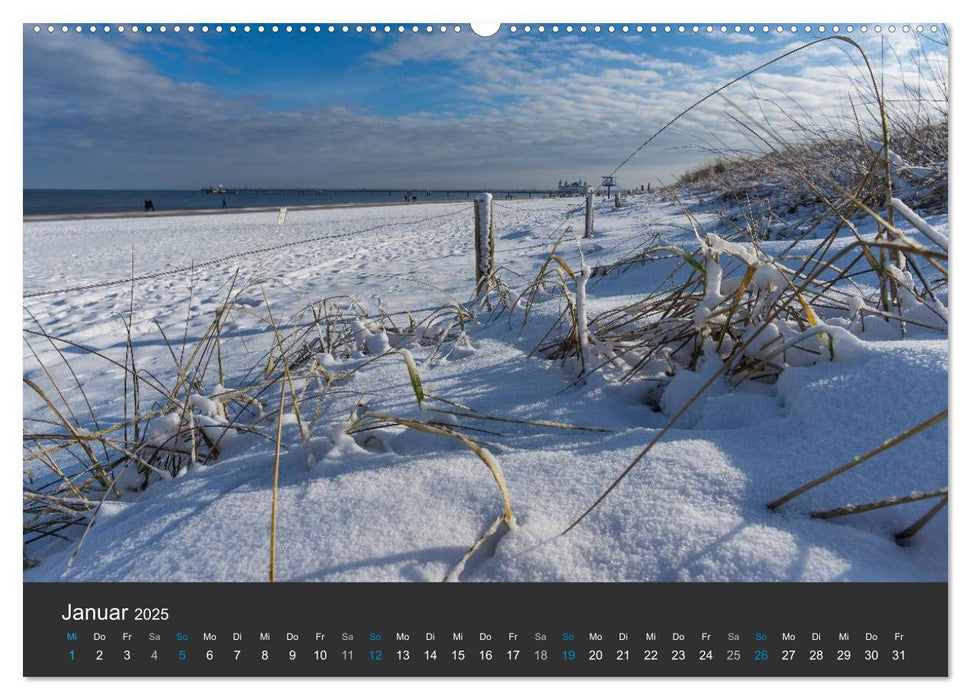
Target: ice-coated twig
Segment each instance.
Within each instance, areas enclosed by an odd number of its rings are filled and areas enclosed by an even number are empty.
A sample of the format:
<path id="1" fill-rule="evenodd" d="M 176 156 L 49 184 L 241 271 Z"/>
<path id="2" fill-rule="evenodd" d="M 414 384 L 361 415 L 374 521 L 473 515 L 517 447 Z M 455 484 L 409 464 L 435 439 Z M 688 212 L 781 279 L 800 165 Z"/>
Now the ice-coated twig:
<path id="1" fill-rule="evenodd" d="M 949 240 L 948 237 L 938 231 L 898 198 L 891 199 L 894 208 L 910 223 L 919 231 L 943 250 L 948 251 Z"/>

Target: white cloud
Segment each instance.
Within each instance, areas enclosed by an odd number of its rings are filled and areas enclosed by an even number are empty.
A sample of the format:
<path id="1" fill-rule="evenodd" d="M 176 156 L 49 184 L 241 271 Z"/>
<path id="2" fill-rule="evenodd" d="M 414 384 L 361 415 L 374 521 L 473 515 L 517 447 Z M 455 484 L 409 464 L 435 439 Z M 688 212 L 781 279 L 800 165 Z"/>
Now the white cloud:
<path id="1" fill-rule="evenodd" d="M 738 74 L 804 42 L 760 37 L 725 52 L 736 40 L 677 37 L 683 52 L 649 56 L 640 49 L 676 38 L 650 36 L 610 43 L 579 36 L 485 40 L 467 35 L 418 35 L 383 40 L 363 60 L 374 71 L 414 65 L 416 81 L 432 81 L 442 103 L 390 117 L 337 106 L 273 110 L 257 94 L 234 99 L 209 86 L 177 81 L 160 73 L 124 41 L 86 36 L 25 43 L 25 180 L 28 186 L 192 186 L 231 181 L 236 185 L 479 186 L 484 184 L 547 185 L 566 175 L 592 178 L 610 170 L 660 126 L 704 94 Z M 849 114 L 849 99 L 860 99 L 853 82 L 863 77 L 851 47 L 831 40 L 804 50 L 728 90 L 752 114 L 784 129 L 795 120 L 839 126 Z M 726 104 L 718 99 L 701 106 L 631 162 L 619 176 L 630 185 L 670 176 L 705 156 L 696 149 L 714 143 L 729 148 L 749 148 L 751 143 L 725 118 Z M 894 38 L 893 53 L 883 49 L 883 72 L 888 95 L 906 99 L 905 83 L 933 91 L 932 72 L 946 70 L 946 57 L 937 46 L 917 68 L 910 42 Z M 869 53 L 880 56 L 879 38 L 861 37 Z M 452 66 L 434 75 L 419 69 L 431 61 Z M 85 143 L 83 159 L 71 152 Z"/>

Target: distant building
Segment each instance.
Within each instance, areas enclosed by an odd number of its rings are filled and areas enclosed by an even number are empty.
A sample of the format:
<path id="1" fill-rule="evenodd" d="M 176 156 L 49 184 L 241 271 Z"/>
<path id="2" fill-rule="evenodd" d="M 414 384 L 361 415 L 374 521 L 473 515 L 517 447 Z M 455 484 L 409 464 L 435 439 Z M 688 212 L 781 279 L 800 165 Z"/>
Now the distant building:
<path id="1" fill-rule="evenodd" d="M 578 180 L 573 182 L 559 181 L 557 190 L 558 196 L 570 196 L 585 195 L 587 191 L 588 185 L 586 181 L 581 182 Z"/>

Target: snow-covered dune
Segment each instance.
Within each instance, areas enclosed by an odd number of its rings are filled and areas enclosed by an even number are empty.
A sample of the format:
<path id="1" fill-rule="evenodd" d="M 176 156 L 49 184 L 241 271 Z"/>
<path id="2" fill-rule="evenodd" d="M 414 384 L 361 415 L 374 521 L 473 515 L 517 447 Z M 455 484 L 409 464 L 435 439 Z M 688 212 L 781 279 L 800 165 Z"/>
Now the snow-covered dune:
<path id="1" fill-rule="evenodd" d="M 934 505 L 930 499 L 824 521 L 809 513 L 947 486 L 947 421 L 941 422 L 775 510 L 765 505 L 947 408 L 948 335 L 929 322 L 895 334 L 884 321 L 822 318 L 833 351 L 785 366 L 775 381 L 716 382 L 592 513 L 565 536 L 560 534 L 613 482 L 706 379 L 704 367 L 670 372 L 658 401 L 648 381 L 626 382 L 606 372 L 576 383 L 575 366 L 534 351 L 565 308 L 563 298 L 537 299 L 524 326 L 523 308 L 461 318 L 462 332 L 439 343 L 407 343 L 427 395 L 421 408 L 405 362 L 377 322 L 381 311 L 419 320 L 438 309 L 471 299 L 474 283 L 473 208 L 466 202 L 291 212 L 282 226 L 274 213 L 24 223 L 25 378 L 49 388 L 53 376 L 80 429 L 90 432 L 125 420 L 133 408 L 125 374 L 128 316 L 137 370 L 172 388 L 181 358 L 200 340 L 233 287 L 249 285 L 223 323 L 222 385 L 213 369 L 192 390 L 200 415 L 217 418 L 220 389 L 244 386 L 275 343 L 273 323 L 286 333 L 307 304 L 324 298 L 350 310 L 354 297 L 376 323 L 361 326 L 357 356 L 318 358 L 321 373 L 355 372 L 322 399 L 303 403 L 314 416 L 282 415 L 276 543 L 277 580 L 441 581 L 502 510 L 501 496 L 486 464 L 456 440 L 390 424 L 375 429 L 369 445 L 343 431 L 364 411 L 459 426 L 495 455 L 507 483 L 517 526 L 466 565 L 461 580 L 774 581 L 947 580 L 947 510 L 901 546 L 893 537 Z M 276 441 L 275 407 L 252 433 L 237 432 L 221 441 L 218 458 L 191 466 L 175 478 L 153 479 L 105 500 L 79 548 L 80 525 L 29 544 L 25 580 L 222 581 L 266 580 Z M 559 236 L 562 270 L 607 267 L 655 241 L 688 251 L 700 244 L 680 206 L 651 194 L 596 206 L 596 237 L 583 240 L 581 200 L 495 201 L 496 266 L 507 288 L 518 294 L 533 280 Z M 595 275 L 586 289 L 586 317 L 630 304 L 663 285 L 675 262 L 663 260 L 614 268 L 609 275 Z M 762 241 L 758 255 L 807 256 L 818 241 Z M 24 386 L 25 419 L 51 419 L 43 397 Z M 25 489 L 51 481 L 50 469 L 36 459 L 26 463 Z M 164 408 L 164 396 L 142 383 L 140 402 L 144 414 Z M 696 226 L 715 226 L 719 220 L 711 207 L 693 201 Z M 175 271 L 108 287 L 98 283 Z M 947 232 L 946 217 L 934 217 L 935 230 Z M 68 294 L 30 295 L 91 285 Z M 275 394 L 260 401 L 274 408 Z"/>

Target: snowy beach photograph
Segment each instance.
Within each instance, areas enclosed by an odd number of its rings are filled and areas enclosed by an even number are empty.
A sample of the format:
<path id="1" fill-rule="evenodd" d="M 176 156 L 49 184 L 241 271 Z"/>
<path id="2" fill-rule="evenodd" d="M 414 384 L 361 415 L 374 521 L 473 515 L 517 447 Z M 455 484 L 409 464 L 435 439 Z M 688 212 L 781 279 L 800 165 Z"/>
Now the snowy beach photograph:
<path id="1" fill-rule="evenodd" d="M 24 25 L 23 400 L 23 581 L 735 582 L 948 581 L 948 31 L 945 25 L 702 27 L 697 31 L 641 25 L 506 25 L 487 38 L 462 25 L 54 25 Z"/>

